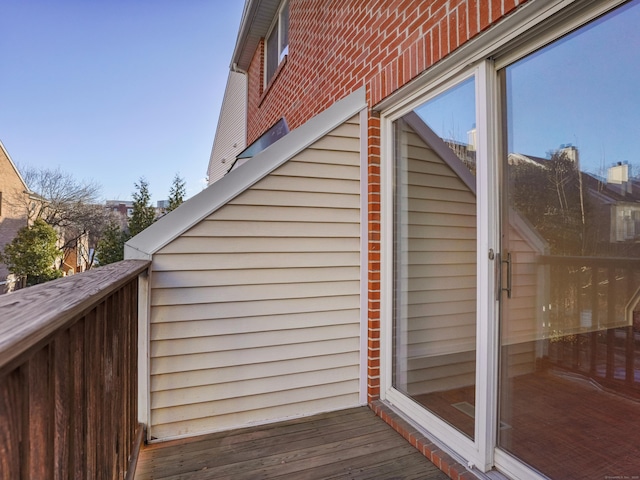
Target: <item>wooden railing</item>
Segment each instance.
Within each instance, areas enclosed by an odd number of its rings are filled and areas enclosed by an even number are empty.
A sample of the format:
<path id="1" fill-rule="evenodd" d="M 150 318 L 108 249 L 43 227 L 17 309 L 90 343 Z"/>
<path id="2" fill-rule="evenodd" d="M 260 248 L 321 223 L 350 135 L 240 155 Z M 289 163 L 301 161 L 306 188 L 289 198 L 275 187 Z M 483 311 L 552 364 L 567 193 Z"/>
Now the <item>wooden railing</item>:
<path id="1" fill-rule="evenodd" d="M 0 479 L 59 479 L 71 478 L 104 479 L 132 477 L 137 452 L 143 439 L 142 427 L 137 422 L 137 355 L 138 277 L 145 274 L 149 261 L 127 260 L 118 263 L 0 296 Z"/>
<path id="2" fill-rule="evenodd" d="M 589 311 L 589 327 L 578 328 L 558 337 L 549 343 L 548 359 L 550 364 L 586 376 L 606 387 L 640 397 L 640 305 L 638 300 L 640 280 L 640 260 L 632 258 L 570 257 L 543 257 L 543 263 L 551 266 L 553 279 L 564 288 L 577 292 L 574 305 L 568 323 L 580 326 L 580 312 Z M 561 304 L 562 294 L 553 295 L 563 289 L 552 286 L 551 302 L 556 312 L 563 310 Z"/>

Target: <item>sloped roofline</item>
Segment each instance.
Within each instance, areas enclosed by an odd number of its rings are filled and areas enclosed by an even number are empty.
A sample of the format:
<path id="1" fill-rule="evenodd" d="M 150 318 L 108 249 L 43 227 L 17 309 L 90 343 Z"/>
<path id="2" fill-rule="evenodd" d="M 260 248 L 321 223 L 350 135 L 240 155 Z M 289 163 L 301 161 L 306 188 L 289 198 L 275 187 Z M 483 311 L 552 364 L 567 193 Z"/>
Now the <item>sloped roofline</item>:
<path id="1" fill-rule="evenodd" d="M 365 86 L 337 102 L 255 156 L 250 160 L 185 202 L 181 206 L 164 216 L 125 244 L 125 259 L 150 259 L 153 254 L 263 178 L 288 160 L 367 107 Z"/>
<path id="2" fill-rule="evenodd" d="M 230 68 L 234 70 L 238 67 L 243 70 L 247 70 L 249 66 L 254 53 L 261 39 L 265 37 L 274 19 L 281 0 L 246 0 L 243 12 L 236 42 Z"/>
<path id="3" fill-rule="evenodd" d="M 23 185 L 26 193 L 32 194 L 31 190 L 30 190 L 21 174 L 1 141 L 0 142 L 0 148 L 8 160 L 13 169 Z"/>

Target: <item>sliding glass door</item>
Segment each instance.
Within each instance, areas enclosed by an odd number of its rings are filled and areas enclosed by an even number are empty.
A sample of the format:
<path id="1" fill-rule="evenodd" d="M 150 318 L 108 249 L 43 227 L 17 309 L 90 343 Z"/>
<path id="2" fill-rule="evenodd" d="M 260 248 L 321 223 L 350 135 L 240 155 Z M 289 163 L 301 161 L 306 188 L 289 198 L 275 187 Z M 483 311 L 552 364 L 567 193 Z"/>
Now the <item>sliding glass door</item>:
<path id="1" fill-rule="evenodd" d="M 640 445 L 637 426 L 640 410 L 640 154 L 637 147 L 640 136 L 640 2 L 634 1 L 504 68 L 499 72 L 502 83 L 506 153 L 503 160 L 502 259 L 503 288 L 500 330 L 500 366 L 498 447 L 550 478 L 631 478 L 640 472 Z"/>
<path id="2" fill-rule="evenodd" d="M 420 96 L 414 96 L 383 114 L 385 158 L 393 159 L 384 166 L 383 289 L 383 398 L 479 470 L 497 469 L 514 478 L 632 478 L 640 472 L 640 437 L 635 420 L 640 418 L 640 154 L 637 147 L 640 129 L 640 0 L 634 0 L 614 9 L 597 2 L 548 15 L 549 29 L 536 27 L 536 33 L 476 57 L 440 83 L 439 76 Z"/>

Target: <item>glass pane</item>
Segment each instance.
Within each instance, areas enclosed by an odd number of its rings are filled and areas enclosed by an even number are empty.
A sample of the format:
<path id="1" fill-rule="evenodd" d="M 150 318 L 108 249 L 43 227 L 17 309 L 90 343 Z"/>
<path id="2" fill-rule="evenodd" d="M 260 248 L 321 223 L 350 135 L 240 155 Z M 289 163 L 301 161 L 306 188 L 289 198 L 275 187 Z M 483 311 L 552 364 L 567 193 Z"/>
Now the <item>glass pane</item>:
<path id="1" fill-rule="evenodd" d="M 394 246 L 394 327 L 393 386 L 470 437 L 475 435 L 476 260 L 475 129 L 475 81 L 471 79 L 426 103 L 396 122 Z"/>
<path id="2" fill-rule="evenodd" d="M 289 25 L 289 3 L 287 3 L 282 10 L 280 17 L 280 27 L 281 31 L 280 36 L 280 44 L 279 53 L 282 58 L 287 52 L 288 43 Z"/>
<path id="3" fill-rule="evenodd" d="M 267 40 L 266 65 L 267 82 L 271 79 L 275 72 L 277 68 L 279 63 L 278 40 L 278 25 L 276 24 L 269 36 Z"/>
<path id="4" fill-rule="evenodd" d="M 502 73 L 506 103 L 508 156 L 505 160 L 505 205 L 503 211 L 503 256 L 510 255 L 511 264 L 502 271 L 511 278 L 511 298 L 503 297 L 501 317 L 501 362 L 499 446 L 551 478 L 617 478 L 640 473 L 640 432 L 632 418 L 640 418 L 640 176 L 640 157 L 636 146 L 640 131 L 640 2 L 634 1 L 506 68 Z"/>

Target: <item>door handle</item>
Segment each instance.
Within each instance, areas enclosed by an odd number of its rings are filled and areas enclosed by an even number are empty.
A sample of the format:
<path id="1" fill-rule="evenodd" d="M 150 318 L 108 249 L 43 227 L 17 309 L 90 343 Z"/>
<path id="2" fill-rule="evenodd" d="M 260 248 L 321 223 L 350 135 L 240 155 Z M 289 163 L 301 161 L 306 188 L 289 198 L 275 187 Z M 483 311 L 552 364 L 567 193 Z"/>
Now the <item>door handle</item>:
<path id="1" fill-rule="evenodd" d="M 512 298 L 512 261 L 511 252 L 506 253 L 506 257 L 502 259 L 501 263 L 506 264 L 507 269 L 506 270 L 506 288 L 501 288 L 502 291 L 506 291 L 508 299 Z"/>

